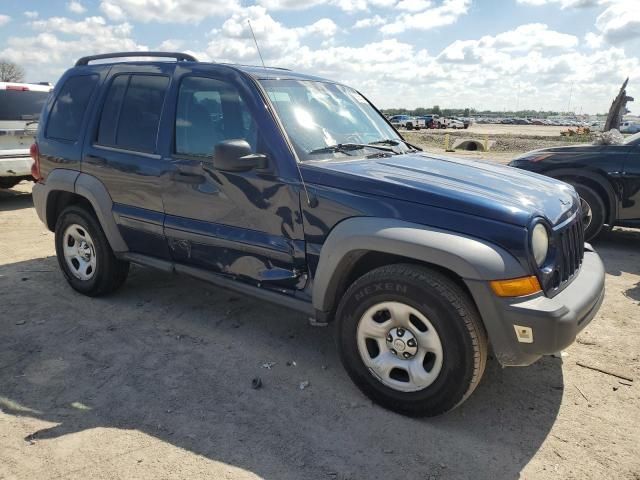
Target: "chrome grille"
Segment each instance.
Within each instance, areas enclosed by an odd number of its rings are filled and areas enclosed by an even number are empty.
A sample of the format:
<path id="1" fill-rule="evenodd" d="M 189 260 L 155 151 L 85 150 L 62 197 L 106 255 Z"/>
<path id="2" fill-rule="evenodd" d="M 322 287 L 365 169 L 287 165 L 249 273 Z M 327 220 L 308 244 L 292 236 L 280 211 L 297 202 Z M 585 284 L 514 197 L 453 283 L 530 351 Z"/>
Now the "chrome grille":
<path id="1" fill-rule="evenodd" d="M 556 244 L 556 252 L 555 273 L 553 277 L 553 281 L 552 288 L 558 288 L 564 283 L 570 280 L 579 269 L 582 263 L 584 256 L 584 234 L 582 221 L 579 211 L 576 219 L 560 231 L 556 232 L 555 242 Z"/>

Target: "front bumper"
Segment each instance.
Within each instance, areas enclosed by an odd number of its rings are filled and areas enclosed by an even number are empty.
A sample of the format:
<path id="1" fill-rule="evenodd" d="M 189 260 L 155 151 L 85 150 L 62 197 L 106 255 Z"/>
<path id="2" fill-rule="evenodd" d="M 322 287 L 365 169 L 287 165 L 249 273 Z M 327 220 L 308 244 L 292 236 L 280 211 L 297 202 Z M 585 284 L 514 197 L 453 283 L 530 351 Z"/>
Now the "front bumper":
<path id="1" fill-rule="evenodd" d="M 473 281 L 467 282 L 485 324 L 496 357 L 503 366 L 522 366 L 531 364 L 543 355 L 559 352 L 574 342 L 577 335 L 591 321 L 598 311 L 604 298 L 605 269 L 598 255 L 585 244 L 585 256 L 579 273 L 565 289 L 553 298 L 548 298 L 542 293 L 526 297 L 508 298 L 497 297 L 491 290 L 487 282 Z M 531 338 L 518 338 L 516 332 L 518 328 L 531 329 Z"/>

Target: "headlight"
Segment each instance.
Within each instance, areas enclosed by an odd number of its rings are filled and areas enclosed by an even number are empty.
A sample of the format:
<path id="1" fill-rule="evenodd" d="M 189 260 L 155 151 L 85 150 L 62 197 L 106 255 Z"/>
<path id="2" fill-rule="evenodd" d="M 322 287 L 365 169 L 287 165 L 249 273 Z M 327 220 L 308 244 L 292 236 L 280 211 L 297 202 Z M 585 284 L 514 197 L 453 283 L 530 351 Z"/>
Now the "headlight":
<path id="1" fill-rule="evenodd" d="M 531 236 L 531 241 L 532 251 L 536 264 L 540 267 L 543 265 L 546 259 L 548 251 L 549 243 L 548 233 L 546 227 L 542 224 L 538 222 L 533 229 Z"/>

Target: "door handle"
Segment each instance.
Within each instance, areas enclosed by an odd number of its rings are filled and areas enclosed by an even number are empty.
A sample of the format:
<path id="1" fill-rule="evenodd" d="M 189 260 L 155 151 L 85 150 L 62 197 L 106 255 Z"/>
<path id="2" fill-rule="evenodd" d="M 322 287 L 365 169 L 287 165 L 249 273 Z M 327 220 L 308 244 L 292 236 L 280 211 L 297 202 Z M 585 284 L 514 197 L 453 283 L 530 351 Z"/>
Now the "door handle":
<path id="1" fill-rule="evenodd" d="M 83 160 L 87 163 L 100 166 L 103 166 L 107 164 L 107 160 L 105 158 L 98 156 L 87 154 Z"/>

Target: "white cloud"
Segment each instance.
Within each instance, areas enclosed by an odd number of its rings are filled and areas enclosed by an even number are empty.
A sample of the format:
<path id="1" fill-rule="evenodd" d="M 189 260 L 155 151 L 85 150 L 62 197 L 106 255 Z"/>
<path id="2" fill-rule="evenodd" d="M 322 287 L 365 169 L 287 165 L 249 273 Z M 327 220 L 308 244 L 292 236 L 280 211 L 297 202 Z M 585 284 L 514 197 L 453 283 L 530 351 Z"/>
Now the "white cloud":
<path id="1" fill-rule="evenodd" d="M 71 0 L 71 1 L 67 3 L 67 9 L 73 13 L 80 14 L 86 12 L 86 8 L 79 1 L 75 0 Z"/>
<path id="2" fill-rule="evenodd" d="M 562 9 L 571 8 L 587 8 L 597 6 L 613 0 L 517 0 L 518 3 L 527 5 L 536 6 L 540 6 L 550 4 L 559 4 Z"/>
<path id="3" fill-rule="evenodd" d="M 379 15 L 375 15 L 375 16 L 367 18 L 362 19 L 357 21 L 356 22 L 353 27 L 355 29 L 367 28 L 382 25 L 387 21 Z"/>
<path id="4" fill-rule="evenodd" d="M 7 15 L 1 14 L 0 15 L 0 26 L 2 26 L 10 22 L 11 21 L 11 17 Z"/>
<path id="5" fill-rule="evenodd" d="M 596 27 L 606 42 L 613 44 L 618 44 L 636 38 L 640 38 L 640 2 L 637 0 L 619 0 L 610 4 L 603 13 L 599 15 L 596 21 Z"/>
<path id="6" fill-rule="evenodd" d="M 243 62 L 250 60 L 255 61 L 258 55 L 251 34 L 247 20 L 251 20 L 251 25 L 261 50 L 265 58 L 280 58 L 289 54 L 294 55 L 302 46 L 302 39 L 309 36 L 315 36 L 325 38 L 330 38 L 334 36 L 337 30 L 337 26 L 332 20 L 325 18 L 319 20 L 312 24 L 301 27 L 289 28 L 272 18 L 263 6 L 252 6 L 244 9 L 240 12 L 235 13 L 223 23 L 222 28 L 214 33 L 207 49 L 208 55 L 217 60 Z"/>
<path id="7" fill-rule="evenodd" d="M 102 52 L 148 50 L 147 46 L 138 43 L 132 37 L 132 26 L 126 23 L 116 24 L 108 24 L 103 17 L 90 17 L 77 21 L 64 17 L 54 17 L 46 19 L 38 20 L 29 23 L 34 32 L 33 36 L 9 37 L 6 41 L 4 50 L 0 50 L 0 57 L 13 61 L 26 68 L 27 72 L 36 72 L 38 77 L 30 79 L 39 81 L 54 81 L 81 56 L 89 55 Z"/>
<path id="8" fill-rule="evenodd" d="M 600 48 L 603 44 L 603 37 L 592 32 L 590 32 L 585 35 L 585 43 L 589 48 L 596 49 Z"/>
<path id="9" fill-rule="evenodd" d="M 24 13 L 25 17 L 29 18 L 30 19 L 34 19 L 38 17 L 39 15 L 40 14 L 36 11 L 25 11 Z"/>
<path id="10" fill-rule="evenodd" d="M 259 3 L 263 6 L 270 10 L 301 10 L 309 8 L 326 3 L 326 0 L 308 0 L 304 1 L 296 0 L 260 0 Z"/>
<path id="11" fill-rule="evenodd" d="M 413 12 L 423 11 L 430 7 L 433 3 L 429 0 L 400 0 L 396 6 L 397 9 Z"/>
<path id="12" fill-rule="evenodd" d="M 163 51 L 180 51 L 184 47 L 185 43 L 183 40 L 175 39 L 167 39 L 162 41 L 156 50 Z"/>
<path id="13" fill-rule="evenodd" d="M 259 4 L 272 11 L 277 10 L 300 10 L 307 9 L 321 5 L 327 5 L 339 8 L 341 10 L 350 13 L 361 11 L 366 11 L 373 7 L 378 7 L 387 8 L 395 5 L 396 0 L 302 0 L 258 0 Z"/>
<path id="14" fill-rule="evenodd" d="M 100 9 L 111 20 L 120 21 L 128 19 L 144 22 L 179 23 L 199 22 L 208 17 L 226 15 L 239 9 L 239 0 L 101 0 Z"/>
<path id="15" fill-rule="evenodd" d="M 394 22 L 385 25 L 380 29 L 383 33 L 388 35 L 401 33 L 408 30 L 428 30 L 452 24 L 456 22 L 459 17 L 466 14 L 471 4 L 471 0 L 443 0 L 442 4 L 436 7 L 430 8 L 418 13 L 407 13 L 399 15 Z"/>

